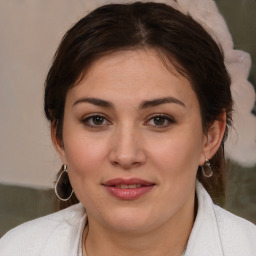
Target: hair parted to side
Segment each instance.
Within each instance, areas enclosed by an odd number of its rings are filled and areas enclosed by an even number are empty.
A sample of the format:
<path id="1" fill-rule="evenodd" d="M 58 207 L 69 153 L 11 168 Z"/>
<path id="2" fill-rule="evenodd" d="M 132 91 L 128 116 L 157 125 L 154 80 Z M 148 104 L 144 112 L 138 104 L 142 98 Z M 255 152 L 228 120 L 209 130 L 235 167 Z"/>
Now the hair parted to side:
<path id="1" fill-rule="evenodd" d="M 116 51 L 147 48 L 155 50 L 159 53 L 159 57 L 172 64 L 180 74 L 189 79 L 198 99 L 201 112 L 202 126 L 205 133 L 213 122 L 218 119 L 221 113 L 226 112 L 226 129 L 222 143 L 218 151 L 211 160 L 211 165 L 214 172 L 212 178 L 206 178 L 198 171 L 198 179 L 214 199 L 224 194 L 225 163 L 224 158 L 224 142 L 228 133 L 228 128 L 231 124 L 232 100 L 230 88 L 230 79 L 225 67 L 223 53 L 211 36 L 195 21 L 189 15 L 185 15 L 166 4 L 149 2 L 137 2 L 130 4 L 110 4 L 98 8 L 79 21 L 65 34 L 55 55 L 45 83 L 45 102 L 44 109 L 47 118 L 55 128 L 57 137 L 62 143 L 62 129 L 66 94 L 84 75 L 96 60 Z M 66 203 L 62 208 L 78 202 L 74 195 L 71 201 Z"/>

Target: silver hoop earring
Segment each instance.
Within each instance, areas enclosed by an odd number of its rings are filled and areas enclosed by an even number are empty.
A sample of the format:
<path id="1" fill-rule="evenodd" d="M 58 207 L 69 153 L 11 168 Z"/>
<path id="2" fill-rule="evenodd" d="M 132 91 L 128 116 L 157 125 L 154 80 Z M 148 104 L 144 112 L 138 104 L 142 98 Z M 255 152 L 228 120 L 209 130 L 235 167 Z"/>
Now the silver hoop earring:
<path id="1" fill-rule="evenodd" d="M 213 175 L 213 171 L 211 167 L 211 165 L 208 159 L 206 159 L 204 165 L 202 166 L 201 167 L 202 172 L 204 176 L 208 178 L 212 176 Z M 206 170 L 207 168 L 207 172 Z"/>
<path id="2" fill-rule="evenodd" d="M 64 165 L 63 171 L 62 171 L 57 180 L 55 184 L 55 188 L 54 186 L 56 196 L 62 201 L 68 201 L 71 197 L 73 194 L 73 188 L 71 192 L 71 193 L 68 198 L 61 198 L 59 195 L 57 190 L 59 181 L 60 181 L 60 179 L 63 174 L 63 173 L 67 172 L 65 173 L 69 172 L 67 171 L 67 167 L 68 166 Z"/>

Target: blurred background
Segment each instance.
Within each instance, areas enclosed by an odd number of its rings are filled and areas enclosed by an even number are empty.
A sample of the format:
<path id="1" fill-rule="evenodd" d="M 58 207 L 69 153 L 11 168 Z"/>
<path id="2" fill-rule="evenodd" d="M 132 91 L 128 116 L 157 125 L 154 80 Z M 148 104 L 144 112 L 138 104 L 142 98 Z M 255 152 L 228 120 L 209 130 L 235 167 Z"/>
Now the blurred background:
<path id="1" fill-rule="evenodd" d="M 63 35 L 70 26 L 94 8 L 104 3 L 111 2 L 106 0 L 56 0 L 52 1 L 34 0 L 2 0 L 0 4 L 0 135 L 0 237 L 8 230 L 21 223 L 52 212 L 56 211 L 56 201 L 52 189 L 55 176 L 61 165 L 51 143 L 49 126 L 44 117 L 43 108 L 43 94 L 44 80 L 55 51 Z M 256 159 L 253 155 L 256 143 L 255 137 L 251 137 L 252 145 L 239 149 L 246 154 L 244 158 L 237 150 L 237 157 L 230 157 L 227 178 L 227 192 L 223 207 L 230 211 L 251 221 L 256 224 Z M 251 55 L 252 65 L 248 76 L 251 84 L 256 85 L 256 0 L 215 0 L 220 12 L 224 16 L 233 38 L 235 48 L 247 52 Z M 256 104 L 250 108 L 251 122 L 243 122 L 244 132 L 248 134 L 247 130 L 256 130 L 254 117 L 256 121 Z M 255 91 L 251 90 L 251 96 L 255 98 Z M 228 147 L 236 148 L 235 143 Z M 247 161 L 246 156 L 250 156 Z"/>

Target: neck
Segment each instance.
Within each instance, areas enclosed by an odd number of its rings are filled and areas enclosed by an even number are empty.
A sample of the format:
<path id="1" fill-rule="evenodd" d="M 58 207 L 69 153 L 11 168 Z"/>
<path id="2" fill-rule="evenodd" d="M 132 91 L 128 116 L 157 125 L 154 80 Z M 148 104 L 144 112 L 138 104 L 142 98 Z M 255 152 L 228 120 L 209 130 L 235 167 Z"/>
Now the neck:
<path id="1" fill-rule="evenodd" d="M 188 239 L 192 229 L 194 220 L 194 199 L 193 203 L 185 206 L 185 209 L 181 209 L 170 219 L 165 222 L 160 226 L 147 232 L 139 233 L 124 233 L 115 231 L 100 225 L 92 219 L 89 218 L 89 225 L 87 231 L 86 239 L 84 239 L 85 249 L 86 247 L 87 256 L 95 255 L 100 256 L 145 256 L 143 255 L 152 256 L 181 256 L 187 244 Z"/>

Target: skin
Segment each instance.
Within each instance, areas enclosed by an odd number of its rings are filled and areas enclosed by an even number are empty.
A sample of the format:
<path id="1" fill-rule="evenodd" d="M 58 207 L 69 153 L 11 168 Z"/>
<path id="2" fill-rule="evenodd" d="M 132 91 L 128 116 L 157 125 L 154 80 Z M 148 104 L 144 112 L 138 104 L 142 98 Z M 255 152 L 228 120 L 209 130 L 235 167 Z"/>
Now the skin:
<path id="1" fill-rule="evenodd" d="M 186 244 L 193 225 L 194 218 L 195 184 L 198 166 L 204 164 L 206 158 L 210 159 L 218 149 L 224 132 L 225 122 L 225 116 L 222 116 L 223 122 L 215 121 L 206 135 L 203 131 L 199 105 L 196 95 L 187 79 L 179 75 L 171 64 L 167 70 L 155 51 L 148 49 L 112 53 L 96 61 L 81 81 L 67 93 L 64 115 L 63 134 L 62 143 L 55 136 L 55 127 L 51 128 L 53 141 L 63 163 L 67 165 L 70 179 L 75 194 L 85 207 L 88 215 L 89 223 L 89 230 L 85 243 L 87 254 L 100 256 L 117 255 L 155 255 L 181 255 Z M 156 184 L 152 190 L 136 200 L 121 200 L 111 195 L 101 183 L 116 178 L 139 178 Z M 153 105 L 145 102 L 169 97 L 168 101 Z M 103 104 L 99 105 L 99 101 L 88 101 L 88 98 L 95 98 L 106 101 L 110 106 Z"/>

